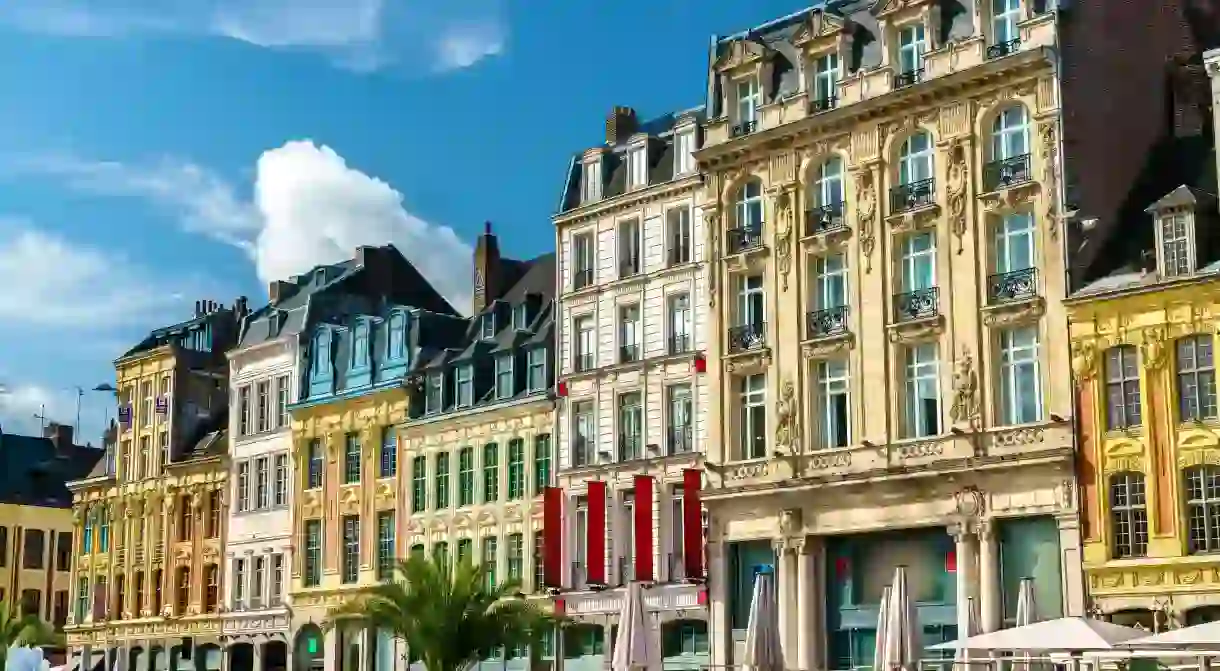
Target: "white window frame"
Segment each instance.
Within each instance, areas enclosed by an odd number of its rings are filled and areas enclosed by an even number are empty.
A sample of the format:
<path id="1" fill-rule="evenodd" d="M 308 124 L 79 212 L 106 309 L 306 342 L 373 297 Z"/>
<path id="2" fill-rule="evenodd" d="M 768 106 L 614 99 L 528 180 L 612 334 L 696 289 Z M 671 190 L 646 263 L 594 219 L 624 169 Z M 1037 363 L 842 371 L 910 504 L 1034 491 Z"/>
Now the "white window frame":
<path id="1" fill-rule="evenodd" d="M 666 448 L 669 453 L 674 453 L 669 449 L 675 431 L 680 428 L 685 428 L 690 431 L 689 442 L 685 451 L 694 451 L 694 408 L 692 386 L 688 383 L 681 383 L 668 386 L 666 390 L 666 410 L 665 414 L 666 438 Z"/>
<path id="2" fill-rule="evenodd" d="M 624 533 L 619 536 L 625 541 L 625 550 L 620 554 L 621 558 L 627 559 L 627 564 L 634 570 L 636 560 L 635 551 L 635 531 L 634 522 L 635 494 L 633 490 L 622 492 L 621 503 L 621 515 L 620 519 L 624 528 Z M 629 577 L 634 580 L 634 576 L 620 576 L 620 580 L 625 583 Z"/>
<path id="3" fill-rule="evenodd" d="M 1165 277 L 1181 277 L 1191 274 L 1195 266 L 1194 214 L 1184 209 L 1161 214 L 1155 217 L 1157 253 L 1161 275 Z M 1165 235 L 1172 228 L 1172 238 Z"/>
<path id="4" fill-rule="evenodd" d="M 741 453 L 743 460 L 767 458 L 767 428 L 766 411 L 767 395 L 765 374 L 757 373 L 741 377 L 738 390 L 741 413 Z M 752 436 L 761 436 L 761 445 L 751 443 Z M 761 431 L 758 431 L 758 421 L 762 424 Z"/>
<path id="5" fill-rule="evenodd" d="M 494 362 L 495 386 L 495 395 L 498 400 L 505 400 L 511 398 L 514 394 L 514 355 L 510 353 L 496 355 Z"/>
<path id="6" fill-rule="evenodd" d="M 666 236 L 665 236 L 668 265 L 676 265 L 693 261 L 693 234 L 691 210 L 690 206 L 682 206 L 666 210 Z"/>
<path id="7" fill-rule="evenodd" d="M 841 157 L 835 156 L 827 159 L 818 165 L 815 176 L 813 194 L 815 198 L 815 206 L 822 207 L 843 203 L 844 199 L 843 178 L 843 163 Z"/>
<path id="8" fill-rule="evenodd" d="M 1036 227 L 1033 214 L 1029 212 L 1012 212 L 1004 215 L 998 220 L 995 237 L 995 274 L 1004 274 L 1028 270 L 1037 267 Z M 1029 261 L 1021 261 L 1022 255 Z"/>
<path id="9" fill-rule="evenodd" d="M 546 388 L 547 362 L 547 351 L 545 347 L 537 347 L 527 350 L 526 354 L 527 360 L 527 392 L 533 392 L 541 391 Z M 535 371 L 540 372 L 537 376 L 537 384 L 535 384 Z"/>
<path id="10" fill-rule="evenodd" d="M 816 379 L 817 389 L 816 404 L 818 435 L 821 449 L 836 449 L 850 446 L 852 441 L 851 401 L 850 384 L 850 368 L 846 359 L 820 360 L 816 366 Z M 834 444 L 835 426 L 840 420 L 836 415 L 834 401 L 841 397 L 846 410 L 843 428 L 844 439 L 843 444 Z"/>
<path id="11" fill-rule="evenodd" d="M 1029 116 L 1025 107 L 1020 104 L 1014 104 L 1006 107 L 997 114 L 993 123 L 991 149 L 993 161 L 1007 160 L 1026 155 L 1030 153 Z"/>
<path id="12" fill-rule="evenodd" d="M 839 253 L 816 257 L 813 262 L 814 268 L 814 310 L 824 310 L 842 307 L 848 305 L 849 291 L 849 284 L 848 261 L 845 253 Z"/>
<path id="13" fill-rule="evenodd" d="M 643 358 L 642 346 L 641 309 L 640 304 L 636 303 L 619 304 L 618 317 L 619 326 L 618 334 L 620 354 L 624 348 L 634 346 L 636 350 L 635 355 L 636 360 Z"/>
<path id="14" fill-rule="evenodd" d="M 1027 325 L 1019 328 L 1002 330 L 999 334 L 1000 378 L 1000 420 L 1003 425 L 1014 425 L 1038 422 L 1042 419 L 1043 409 L 1040 369 L 1040 340 L 1037 325 Z M 1033 394 L 1034 416 L 1026 417 L 1021 415 L 1029 394 Z M 1020 381 L 1031 373 L 1033 380 L 1033 389 L 1023 389 Z"/>
<path id="15" fill-rule="evenodd" d="M 758 109 L 761 105 L 762 99 L 761 88 L 758 76 L 752 74 L 736 82 L 735 90 L 736 96 L 736 111 L 738 123 L 752 122 L 758 120 Z"/>
<path id="16" fill-rule="evenodd" d="M 835 50 L 816 57 L 813 62 L 814 67 L 813 90 L 813 100 L 820 101 L 829 101 L 837 98 L 837 83 L 841 77 L 839 55 Z"/>
<path id="17" fill-rule="evenodd" d="M 991 0 L 991 32 L 992 44 L 1000 44 L 1019 39 L 1020 35 L 1017 25 L 1021 19 L 1021 0 Z"/>
<path id="18" fill-rule="evenodd" d="M 669 343 L 675 343 L 677 338 L 685 337 L 686 352 L 693 348 L 693 328 L 690 294 L 686 292 L 680 292 L 667 295 L 667 313 L 668 317 L 666 325 L 669 331 Z"/>
<path id="19" fill-rule="evenodd" d="M 898 72 L 902 74 L 908 74 L 924 68 L 923 56 L 928 52 L 927 31 L 923 20 L 897 27 L 898 38 L 897 45 Z"/>
<path id="20" fill-rule="evenodd" d="M 575 285 L 576 276 L 585 271 L 595 274 L 595 251 L 593 234 L 589 231 L 583 231 L 572 235 L 572 245 L 573 289 L 579 288 Z M 583 286 L 590 286 L 595 278 L 591 278 L 589 285 Z"/>
<path id="21" fill-rule="evenodd" d="M 915 132 L 904 140 L 900 148 L 899 159 L 899 185 L 907 185 L 934 178 L 935 170 L 934 144 L 931 134 L 926 131 L 921 130 Z"/>
<path id="22" fill-rule="evenodd" d="M 619 277 L 626 277 L 634 276 L 643 272 L 644 268 L 642 237 L 642 226 L 639 218 L 632 217 L 619 221 L 616 227 L 616 247 Z M 624 268 L 629 262 L 633 265 L 629 272 L 625 272 Z"/>
<path id="23" fill-rule="evenodd" d="M 597 463 L 596 426 L 594 409 L 592 401 L 581 401 L 573 404 L 572 428 L 573 435 L 571 461 L 573 466 L 591 465 Z M 579 439 L 583 439 L 584 447 L 583 461 L 577 458 L 575 453 Z"/>
<path id="24" fill-rule="evenodd" d="M 629 182 L 630 188 L 642 188 L 648 186 L 648 154 L 646 145 L 639 147 L 634 147 L 628 150 Z"/>
<path id="25" fill-rule="evenodd" d="M 766 305 L 765 278 L 761 273 L 742 276 L 739 281 L 738 298 L 738 313 L 737 326 L 743 326 L 750 325 L 759 326 L 766 323 Z"/>
<path id="26" fill-rule="evenodd" d="M 454 379 L 455 393 L 455 405 L 458 407 L 470 407 L 474 404 L 473 365 L 468 364 L 460 364 L 455 367 Z"/>
<path id="27" fill-rule="evenodd" d="M 582 174 L 582 190 L 581 199 L 583 203 L 591 203 L 601 200 L 602 196 L 602 168 L 600 156 L 598 159 L 583 163 Z"/>
<path id="28" fill-rule="evenodd" d="M 765 218 L 761 182 L 756 179 L 750 179 L 738 188 L 737 200 L 735 205 L 736 227 L 757 232 L 761 231 Z"/>
<path id="29" fill-rule="evenodd" d="M 675 164 L 675 176 L 684 175 L 695 172 L 696 167 L 693 155 L 696 150 L 695 142 L 696 134 L 695 128 L 685 128 L 675 133 L 674 138 Z"/>
<path id="30" fill-rule="evenodd" d="M 943 410 L 939 377 L 940 373 L 939 348 L 935 342 L 923 342 L 906 347 L 903 363 L 904 379 L 903 411 L 905 438 L 923 438 L 938 435 L 943 428 L 941 415 Z M 936 431 L 926 433 L 925 426 L 929 418 L 925 414 L 927 409 L 923 407 L 921 392 L 930 389 L 936 404 L 934 420 Z"/>
<path id="31" fill-rule="evenodd" d="M 638 391 L 633 391 L 619 394 L 617 401 L 617 434 L 620 439 L 618 443 L 620 460 L 633 460 L 645 457 L 645 432 L 643 402 L 643 394 Z M 638 440 L 638 452 L 630 455 L 625 455 L 621 452 L 624 445 L 623 440 L 629 436 L 634 437 Z"/>
<path id="32" fill-rule="evenodd" d="M 579 366 L 579 360 L 588 355 L 592 359 L 590 367 L 596 367 L 596 330 L 593 315 L 585 314 L 573 317 L 573 332 L 575 336 L 573 343 L 573 357 L 572 368 L 577 371 L 582 370 Z"/>
<path id="33" fill-rule="evenodd" d="M 906 236 L 902 239 L 900 261 L 902 285 L 904 292 L 920 291 L 937 287 L 936 241 L 934 232 L 921 232 Z M 927 240 L 928 246 L 924 248 L 920 246 L 919 241 Z"/>

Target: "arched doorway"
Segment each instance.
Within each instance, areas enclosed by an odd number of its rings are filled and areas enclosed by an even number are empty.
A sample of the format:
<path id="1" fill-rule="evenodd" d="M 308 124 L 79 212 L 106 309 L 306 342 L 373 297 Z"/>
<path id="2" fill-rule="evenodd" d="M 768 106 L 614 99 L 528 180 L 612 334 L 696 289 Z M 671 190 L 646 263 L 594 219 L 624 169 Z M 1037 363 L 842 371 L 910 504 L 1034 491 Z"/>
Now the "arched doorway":
<path id="1" fill-rule="evenodd" d="M 322 632 L 319 626 L 313 623 L 308 623 L 299 628 L 294 641 L 294 671 L 322 671 L 324 667 L 324 640 Z"/>
<path id="2" fill-rule="evenodd" d="M 287 645 L 284 641 L 278 640 L 270 640 L 265 643 L 263 648 L 262 655 L 263 669 L 255 671 L 287 671 Z"/>
<path id="3" fill-rule="evenodd" d="M 248 642 L 237 642 L 229 644 L 227 652 L 229 656 L 229 667 L 230 671 L 254 671 L 254 664 L 253 645 Z"/>

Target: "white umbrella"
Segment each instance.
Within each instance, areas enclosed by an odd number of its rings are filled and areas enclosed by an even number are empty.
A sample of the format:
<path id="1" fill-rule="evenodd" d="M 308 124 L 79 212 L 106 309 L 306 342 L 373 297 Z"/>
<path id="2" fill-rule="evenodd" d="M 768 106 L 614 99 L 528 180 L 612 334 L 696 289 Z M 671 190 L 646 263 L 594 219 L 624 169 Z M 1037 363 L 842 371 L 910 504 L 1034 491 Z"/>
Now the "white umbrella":
<path id="1" fill-rule="evenodd" d="M 895 567 L 886 630 L 886 652 L 885 656 L 886 670 L 900 668 L 906 671 L 914 671 L 922 646 L 922 629 L 918 622 L 916 607 L 909 588 L 905 566 Z"/>
<path id="2" fill-rule="evenodd" d="M 1147 635 L 1141 630 L 1083 617 L 1065 617 L 997 631 L 929 647 L 933 650 L 944 650 L 964 648 L 974 651 L 1041 651 L 1046 652 L 1111 650 L 1120 644 Z"/>
<path id="3" fill-rule="evenodd" d="M 773 575 L 767 571 L 756 575 L 745 637 L 744 665 L 756 671 L 780 671 L 784 668 L 783 653 L 779 636 L 779 623 Z"/>
<path id="4" fill-rule="evenodd" d="M 631 581 L 624 598 L 615 642 L 611 667 L 613 671 L 632 671 L 638 669 L 647 669 L 655 666 L 649 639 L 649 629 L 646 621 L 641 582 Z"/>
<path id="5" fill-rule="evenodd" d="M 1015 626 L 1020 627 L 1029 625 L 1038 621 L 1036 604 L 1033 586 L 1033 579 L 1028 577 L 1020 579 L 1015 620 Z"/>
<path id="6" fill-rule="evenodd" d="M 1171 630 L 1154 635 L 1148 635 L 1125 642 L 1122 647 L 1135 648 L 1155 648 L 1164 647 L 1187 648 L 1203 648 L 1211 650 L 1220 648 L 1220 620 L 1183 628 Z"/>
<path id="7" fill-rule="evenodd" d="M 973 597 L 967 597 L 966 610 L 966 630 L 958 634 L 963 638 L 968 638 L 979 634 L 981 629 L 980 624 L 980 619 L 977 604 Z M 956 660 L 963 663 L 964 666 L 969 667 L 969 648 L 957 648 Z"/>
<path id="8" fill-rule="evenodd" d="M 883 589 L 878 610 L 878 621 L 876 631 L 873 669 L 884 670 L 889 668 L 886 661 L 888 617 L 892 588 L 887 585 Z"/>

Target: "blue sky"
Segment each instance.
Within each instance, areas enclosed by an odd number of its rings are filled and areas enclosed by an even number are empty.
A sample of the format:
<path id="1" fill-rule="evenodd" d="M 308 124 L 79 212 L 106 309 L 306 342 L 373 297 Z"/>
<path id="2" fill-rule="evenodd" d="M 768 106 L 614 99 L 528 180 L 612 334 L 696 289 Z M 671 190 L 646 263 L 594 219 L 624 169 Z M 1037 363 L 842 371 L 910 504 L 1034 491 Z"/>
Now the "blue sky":
<path id="1" fill-rule="evenodd" d="M 460 309 L 467 305 L 471 244 L 487 219 L 492 221 L 505 253 L 525 258 L 553 248 L 552 215 L 570 155 L 602 140 L 605 114 L 614 105 L 631 105 L 645 118 L 702 103 L 709 37 L 749 27 L 808 5 L 794 0 L 710 2 L 698 0 L 531 0 L 11 0 L 0 4 L 0 262 L 0 421 L 4 431 L 37 431 L 39 408 L 58 421 L 75 422 L 77 385 L 87 390 L 113 378 L 112 359 L 150 329 L 188 318 L 197 299 L 265 301 L 266 282 L 349 256 L 357 245 L 395 242 Z M 85 391 L 81 433 L 95 444 L 109 406 L 103 394 Z"/>

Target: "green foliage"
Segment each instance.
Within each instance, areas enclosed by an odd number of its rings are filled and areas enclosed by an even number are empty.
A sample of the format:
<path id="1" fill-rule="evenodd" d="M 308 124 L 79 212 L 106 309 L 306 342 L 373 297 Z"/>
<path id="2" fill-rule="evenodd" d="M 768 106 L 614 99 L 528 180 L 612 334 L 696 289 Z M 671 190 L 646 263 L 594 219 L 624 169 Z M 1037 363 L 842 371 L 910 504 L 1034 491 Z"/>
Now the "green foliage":
<path id="1" fill-rule="evenodd" d="M 7 660 L 7 653 L 11 646 L 26 647 L 34 647 L 48 645 L 59 645 L 63 638 L 35 615 L 21 615 L 16 605 L 8 603 L 0 602 L 0 668 L 4 667 Z"/>
<path id="2" fill-rule="evenodd" d="M 487 569 L 459 559 L 451 569 L 447 561 L 415 555 L 397 563 L 395 580 L 376 585 L 331 612 L 326 627 L 342 626 L 349 623 L 379 628 L 404 641 L 413 658 L 420 660 L 428 671 L 464 671 L 495 651 L 539 644 L 544 635 L 562 622 L 561 618 L 522 598 L 518 581 L 508 580 L 496 586 L 489 585 Z"/>

